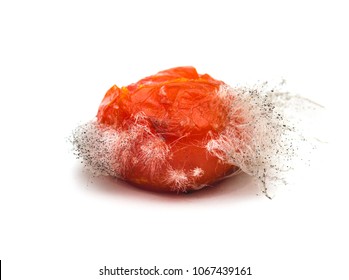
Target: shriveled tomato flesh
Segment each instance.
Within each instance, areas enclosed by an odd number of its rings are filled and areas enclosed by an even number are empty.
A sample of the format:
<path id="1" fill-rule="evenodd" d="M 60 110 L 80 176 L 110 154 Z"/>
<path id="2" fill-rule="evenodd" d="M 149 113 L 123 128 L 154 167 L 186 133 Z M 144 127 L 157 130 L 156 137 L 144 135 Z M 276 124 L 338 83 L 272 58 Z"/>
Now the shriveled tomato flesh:
<path id="1" fill-rule="evenodd" d="M 127 132 L 133 124 L 137 123 L 141 119 L 149 133 L 158 136 L 155 145 L 166 145 L 169 151 L 166 158 L 154 171 L 144 166 L 152 163 L 142 161 L 142 154 L 147 136 L 140 135 L 132 149 L 131 159 L 141 159 L 130 164 L 121 172 L 124 179 L 150 189 L 163 191 L 176 190 L 176 186 L 184 190 L 194 189 L 204 185 L 210 184 L 223 177 L 236 168 L 235 167 L 222 162 L 216 157 L 206 151 L 205 145 L 209 137 L 214 137 L 224 130 L 229 120 L 229 109 L 217 93 L 224 83 L 214 79 L 207 74 L 199 75 L 194 67 L 177 67 L 157 73 L 128 86 L 120 88 L 115 85 L 109 89 L 101 103 L 97 115 L 98 122 L 112 127 L 117 130 Z"/>

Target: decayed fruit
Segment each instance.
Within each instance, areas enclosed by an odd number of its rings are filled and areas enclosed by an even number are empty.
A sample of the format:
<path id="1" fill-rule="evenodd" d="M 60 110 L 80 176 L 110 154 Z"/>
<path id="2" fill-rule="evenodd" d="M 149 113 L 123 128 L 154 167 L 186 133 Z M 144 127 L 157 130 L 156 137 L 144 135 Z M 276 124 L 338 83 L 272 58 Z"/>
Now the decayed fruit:
<path id="1" fill-rule="evenodd" d="M 235 172 L 238 168 L 230 163 L 225 162 L 216 155 L 207 151 L 207 143 L 211 140 L 218 137 L 225 129 L 230 121 L 230 103 L 219 95 L 220 87 L 226 85 L 221 81 L 216 80 L 206 74 L 200 76 L 194 67 L 178 67 L 160 72 L 128 86 L 120 88 L 114 85 L 106 94 L 100 105 L 97 116 L 97 121 L 101 126 L 114 129 L 118 134 L 113 150 L 115 161 L 112 165 L 113 174 L 123 179 L 148 189 L 160 191 L 185 191 L 199 189 Z"/>
<path id="2" fill-rule="evenodd" d="M 200 189 L 230 175 L 241 171 L 251 176 L 266 196 L 270 197 L 269 190 L 281 182 L 285 182 L 285 172 L 293 168 L 295 159 L 301 158 L 316 146 L 305 135 L 300 125 L 308 112 L 319 108 L 317 104 L 307 99 L 281 91 L 276 87 L 270 87 L 267 83 L 251 86 L 232 87 L 206 74 L 200 76 L 194 67 L 179 67 L 162 71 L 125 87 L 114 86 L 109 89 L 101 103 L 96 118 L 77 127 L 72 136 L 75 154 L 84 164 L 87 170 L 95 176 L 103 175 L 117 177 L 147 189 L 161 191 L 185 192 Z"/>

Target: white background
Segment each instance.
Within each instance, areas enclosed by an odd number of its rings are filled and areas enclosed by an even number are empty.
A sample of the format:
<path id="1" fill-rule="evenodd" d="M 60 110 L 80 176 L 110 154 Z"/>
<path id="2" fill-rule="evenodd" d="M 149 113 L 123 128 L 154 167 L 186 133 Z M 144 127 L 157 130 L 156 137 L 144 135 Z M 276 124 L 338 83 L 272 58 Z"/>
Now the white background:
<path id="1" fill-rule="evenodd" d="M 99 268 L 122 266 L 126 268 L 150 267 L 190 269 L 195 266 L 250 266 L 253 273 L 248 279 L 348 279 L 348 222 L 347 135 L 348 87 L 348 10 L 343 1 L 176 1 L 0 1 L 0 108 L 1 120 L 0 255 L 3 279 L 104 279 L 98 273 Z M 316 151 L 312 167 L 303 169 L 294 179 L 294 184 L 280 188 L 273 201 L 260 196 L 247 176 L 240 176 L 224 182 L 219 187 L 184 196 L 153 194 L 133 188 L 124 183 L 89 178 L 82 174 L 81 166 L 71 153 L 66 139 L 77 124 L 93 118 L 104 93 L 114 84 L 125 85 L 164 69 L 182 65 L 193 65 L 202 73 L 207 73 L 232 85 L 244 82 L 285 78 L 288 82 L 288 88 L 325 106 L 328 121 L 319 125 L 328 143 Z M 191 276 L 188 272 L 184 279 L 232 279 L 224 276 Z"/>

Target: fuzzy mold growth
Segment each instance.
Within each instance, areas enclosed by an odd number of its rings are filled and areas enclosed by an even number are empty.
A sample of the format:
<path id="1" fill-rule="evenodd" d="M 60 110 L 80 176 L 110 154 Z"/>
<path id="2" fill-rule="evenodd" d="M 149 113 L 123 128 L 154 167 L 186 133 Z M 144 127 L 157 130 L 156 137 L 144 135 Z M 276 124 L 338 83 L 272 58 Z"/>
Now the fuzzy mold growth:
<path id="1" fill-rule="evenodd" d="M 296 102 L 302 99 L 274 88 L 268 88 L 267 83 L 251 87 L 241 87 L 233 88 L 221 81 L 216 80 L 207 74 L 199 75 L 194 67 L 178 67 L 163 71 L 125 87 L 119 88 L 114 85 L 106 94 L 100 105 L 96 119 L 77 127 L 73 133 L 71 140 L 74 146 L 76 155 L 81 158 L 88 170 L 95 176 L 107 175 L 123 179 L 146 189 L 161 191 L 185 192 L 200 189 L 242 171 L 252 176 L 261 187 L 261 191 L 269 197 L 268 186 L 282 179 L 284 171 L 292 168 L 290 162 L 300 154 L 298 144 L 306 139 L 297 127 L 299 119 L 294 118 L 294 111 L 303 109 L 304 102 Z"/>

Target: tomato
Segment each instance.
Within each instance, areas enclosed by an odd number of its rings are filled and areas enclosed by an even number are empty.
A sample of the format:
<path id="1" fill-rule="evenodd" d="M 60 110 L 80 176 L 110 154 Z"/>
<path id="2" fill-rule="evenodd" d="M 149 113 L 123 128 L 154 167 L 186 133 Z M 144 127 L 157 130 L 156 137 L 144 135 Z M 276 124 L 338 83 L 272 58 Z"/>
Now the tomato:
<path id="1" fill-rule="evenodd" d="M 119 88 L 115 85 L 108 90 L 101 103 L 97 115 L 97 122 L 117 130 L 126 140 L 115 149 L 115 171 L 125 180 L 145 188 L 158 191 L 188 191 L 198 189 L 211 184 L 233 172 L 237 167 L 223 162 L 218 158 L 207 151 L 206 146 L 208 141 L 222 132 L 229 121 L 229 108 L 222 98 L 218 94 L 219 88 L 225 83 L 214 79 L 207 74 L 199 75 L 194 67 L 179 67 L 162 71 L 128 86 Z"/>

